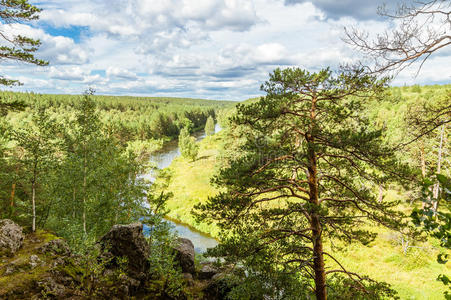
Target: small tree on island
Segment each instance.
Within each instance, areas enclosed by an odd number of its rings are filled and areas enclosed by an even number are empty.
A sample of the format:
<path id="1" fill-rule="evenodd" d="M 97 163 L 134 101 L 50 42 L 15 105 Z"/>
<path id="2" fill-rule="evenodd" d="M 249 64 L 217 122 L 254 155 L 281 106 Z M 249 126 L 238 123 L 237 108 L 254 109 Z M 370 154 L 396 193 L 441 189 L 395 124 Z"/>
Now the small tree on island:
<path id="1" fill-rule="evenodd" d="M 190 135 L 188 128 L 184 127 L 181 131 L 179 136 L 179 140 L 178 144 L 180 149 L 181 155 L 185 158 L 190 159 L 193 161 L 195 160 L 198 154 L 199 148 L 198 144 L 196 143 L 196 139 Z"/>
<path id="2" fill-rule="evenodd" d="M 215 123 L 213 118 L 211 117 L 213 116 L 209 116 L 207 119 L 205 127 L 205 133 L 207 136 L 212 135 L 215 133 Z"/>
<path id="3" fill-rule="evenodd" d="M 381 95 L 385 87 L 385 81 L 377 81 L 375 77 L 365 76 L 362 70 L 342 72 L 335 77 L 328 68 L 314 74 L 297 68 L 276 69 L 262 88 L 267 94 L 254 104 L 238 105 L 236 115 L 231 120 L 235 140 L 242 138 L 246 141 L 235 150 L 241 154 L 231 160 L 212 181 L 224 191 L 203 204 L 196 206 L 194 213 L 199 221 L 215 221 L 221 231 L 221 244 L 209 252 L 212 256 L 225 257 L 227 263 L 237 263 L 247 269 L 247 275 L 241 278 L 239 294 L 262 292 L 256 298 L 269 294 L 286 299 L 299 299 L 303 288 L 308 294 L 309 282 L 314 281 L 313 289 L 317 299 L 326 299 L 328 291 L 353 297 L 378 298 L 378 293 L 389 297 L 395 294 L 385 283 L 379 283 L 346 270 L 334 256 L 323 245 L 325 241 L 335 251 L 341 243 L 359 242 L 366 245 L 377 236 L 367 224 L 384 226 L 394 229 L 400 229 L 403 215 L 395 209 L 398 202 L 378 202 L 372 188 L 395 179 L 403 179 L 408 171 L 396 161 L 392 150 L 384 146 L 381 130 L 372 129 L 364 112 L 366 100 Z"/>

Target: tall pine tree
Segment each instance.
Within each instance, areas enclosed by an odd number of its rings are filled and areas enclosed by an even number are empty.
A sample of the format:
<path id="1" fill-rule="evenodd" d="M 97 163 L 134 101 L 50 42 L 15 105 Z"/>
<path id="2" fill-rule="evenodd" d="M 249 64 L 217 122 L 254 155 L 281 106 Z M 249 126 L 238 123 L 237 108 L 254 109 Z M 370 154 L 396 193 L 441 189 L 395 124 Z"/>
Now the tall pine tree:
<path id="1" fill-rule="evenodd" d="M 366 245 L 377 236 L 365 224 L 386 226 L 395 229 L 399 227 L 403 215 L 395 209 L 397 203 L 387 201 L 379 202 L 371 187 L 397 179 L 402 179 L 406 173 L 404 168 L 395 161 L 392 150 L 385 147 L 381 138 L 382 132 L 371 128 L 364 111 L 366 99 L 380 95 L 384 88 L 384 83 L 359 71 L 344 72 L 334 76 L 328 68 L 315 73 L 295 68 L 276 69 L 262 88 L 268 94 L 257 102 L 238 106 L 236 116 L 232 119 L 234 140 L 245 140 L 236 150 L 239 155 L 234 157 L 213 181 L 224 191 L 204 204 L 197 206 L 196 211 L 199 220 L 216 222 L 221 230 L 223 244 L 211 252 L 216 256 L 223 256 L 248 268 L 247 281 L 254 276 L 262 279 L 265 273 L 282 278 L 282 284 L 272 286 L 272 291 L 279 296 L 294 290 L 294 299 L 302 298 L 300 291 L 310 279 L 314 282 L 314 292 L 317 299 L 327 299 L 328 278 L 335 278 L 336 274 L 345 274 L 356 293 L 363 290 L 370 297 L 375 285 L 365 287 L 363 278 L 343 267 L 330 251 L 325 250 L 324 242 L 343 241 L 347 243 L 358 242 Z M 289 288 L 287 284 L 298 281 L 298 289 Z M 326 268 L 325 261 L 336 267 Z M 261 289 L 268 288 L 268 284 L 261 284 Z"/>

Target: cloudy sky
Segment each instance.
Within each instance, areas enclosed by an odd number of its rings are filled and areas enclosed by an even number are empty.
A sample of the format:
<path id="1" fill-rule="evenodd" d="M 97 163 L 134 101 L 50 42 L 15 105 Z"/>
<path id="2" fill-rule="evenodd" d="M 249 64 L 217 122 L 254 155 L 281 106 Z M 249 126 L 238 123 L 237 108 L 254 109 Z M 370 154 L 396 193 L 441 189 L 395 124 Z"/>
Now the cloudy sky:
<path id="1" fill-rule="evenodd" d="M 353 25 L 371 32 L 381 32 L 391 25 L 376 15 L 377 8 L 384 0 L 315 0 L 311 2 L 302 0 L 45 0 L 29 1 L 43 9 L 39 21 L 31 24 L 0 25 L 3 32 L 25 34 L 43 41 L 37 57 L 50 61 L 48 68 L 2 61 L 0 65 L 0 74 L 23 81 L 24 86 L 13 90 L 32 91 L 42 93 L 65 93 L 80 94 L 89 87 L 93 87 L 97 94 L 192 97 L 198 98 L 242 100 L 261 94 L 259 87 L 267 78 L 270 71 L 277 67 L 298 66 L 314 71 L 326 66 L 336 67 L 343 62 L 349 62 L 357 58 L 358 54 L 341 40 L 344 34 L 343 27 Z M 416 67 L 409 69 L 399 75 L 393 84 L 443 84 L 451 81 L 451 49 L 446 49 L 427 61 L 419 76 L 414 77 Z"/>

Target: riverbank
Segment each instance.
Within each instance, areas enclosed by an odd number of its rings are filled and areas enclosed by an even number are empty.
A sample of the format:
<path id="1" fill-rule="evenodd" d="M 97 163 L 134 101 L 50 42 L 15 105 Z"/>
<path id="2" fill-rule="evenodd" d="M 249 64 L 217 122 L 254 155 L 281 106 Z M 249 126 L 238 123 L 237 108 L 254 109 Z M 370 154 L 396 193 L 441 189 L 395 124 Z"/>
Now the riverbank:
<path id="1" fill-rule="evenodd" d="M 212 136 L 207 137 L 198 143 L 200 147 L 198 157 L 194 162 L 189 161 L 181 157 L 174 158 L 169 167 L 160 172 L 160 174 L 155 183 L 159 191 L 171 191 L 173 197 L 168 201 L 167 206 L 170 211 L 168 215 L 169 218 L 190 226 L 199 231 L 217 238 L 218 230 L 213 224 L 200 224 L 196 223 L 191 213 L 193 206 L 198 203 L 204 203 L 210 197 L 215 195 L 219 191 L 210 184 L 210 180 L 216 171 L 216 160 L 219 153 L 219 146 L 221 142 L 222 133 L 220 132 Z"/>

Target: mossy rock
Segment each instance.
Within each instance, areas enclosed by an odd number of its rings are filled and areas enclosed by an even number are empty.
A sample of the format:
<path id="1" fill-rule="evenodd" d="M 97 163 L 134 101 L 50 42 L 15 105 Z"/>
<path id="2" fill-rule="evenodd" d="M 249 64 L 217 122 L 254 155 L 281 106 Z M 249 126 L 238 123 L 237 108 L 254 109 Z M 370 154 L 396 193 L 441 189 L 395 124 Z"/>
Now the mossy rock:
<path id="1" fill-rule="evenodd" d="M 44 231 L 39 231 L 27 235 L 21 248 L 17 251 L 13 257 L 4 258 L 0 260 L 0 299 L 6 298 L 25 299 L 38 292 L 39 282 L 50 275 L 51 261 L 46 255 L 41 254 L 36 250 L 49 241 L 59 238 L 52 234 Z M 33 268 L 30 264 L 30 258 L 32 255 L 36 255 L 42 263 Z M 16 269 L 11 272 L 7 272 L 9 267 Z"/>

